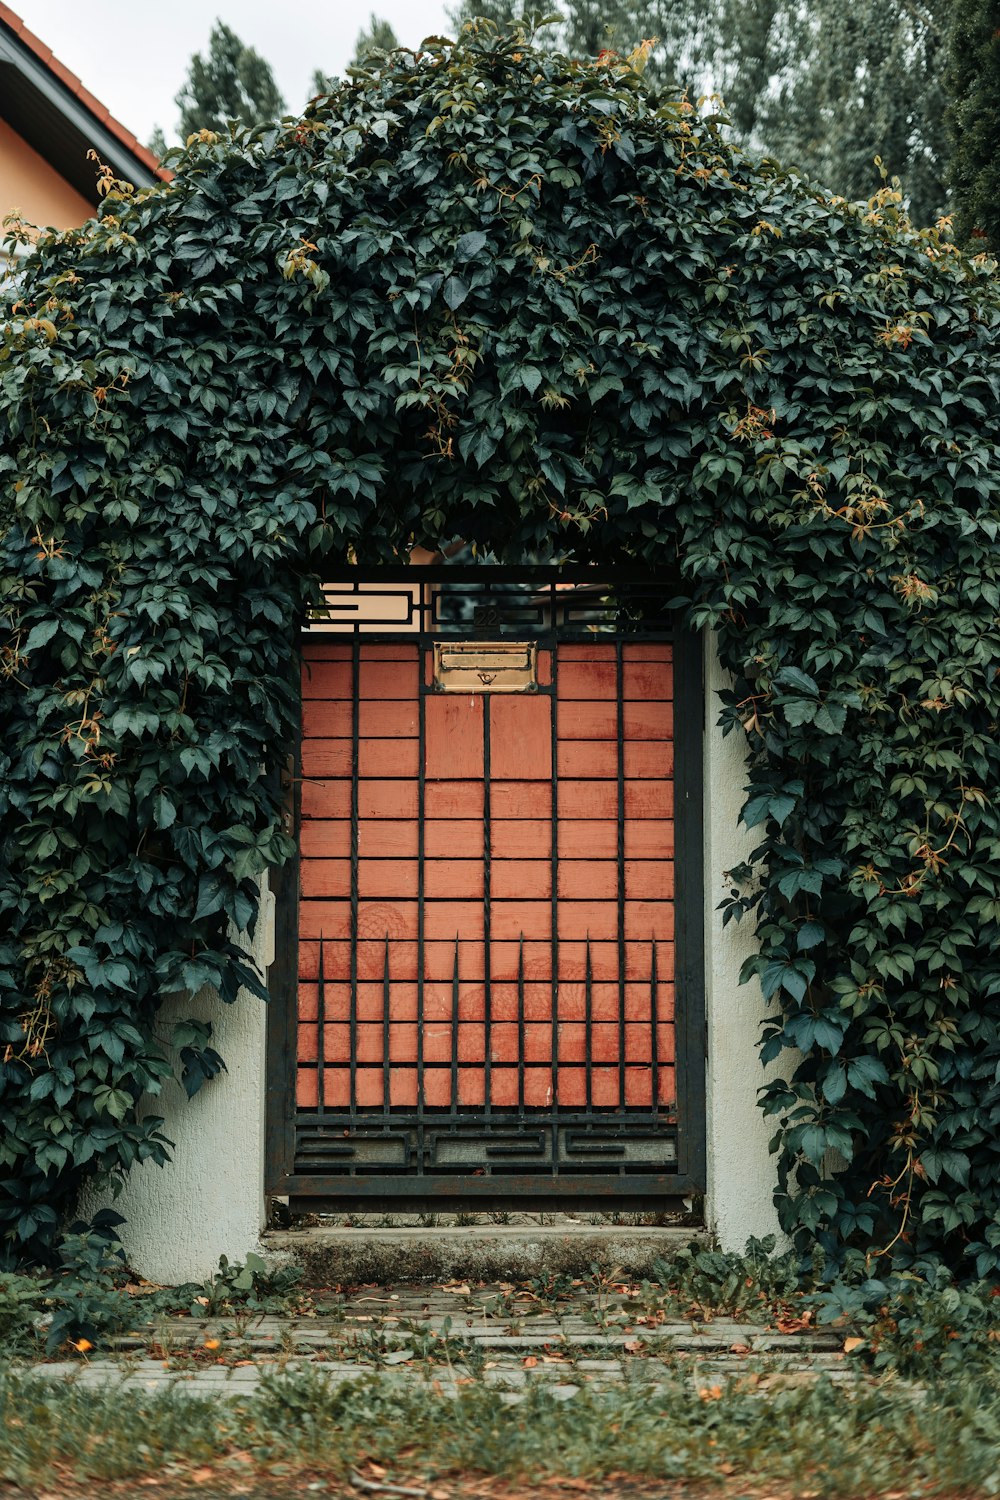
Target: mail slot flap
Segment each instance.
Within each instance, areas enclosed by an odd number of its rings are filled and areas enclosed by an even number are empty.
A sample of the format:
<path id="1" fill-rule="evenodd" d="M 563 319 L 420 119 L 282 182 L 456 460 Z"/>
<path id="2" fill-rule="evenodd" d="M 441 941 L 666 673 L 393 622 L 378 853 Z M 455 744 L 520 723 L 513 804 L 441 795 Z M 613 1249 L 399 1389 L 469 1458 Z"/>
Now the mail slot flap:
<path id="1" fill-rule="evenodd" d="M 471 667 L 478 670 L 531 670 L 535 648 L 531 643 L 513 642 L 484 644 L 472 643 L 457 643 L 438 645 L 442 670 L 451 670 Z"/>
<path id="2" fill-rule="evenodd" d="M 434 643 L 434 683 L 439 690 L 463 692 L 532 691 L 536 686 L 536 647 L 534 643 L 513 642 L 462 642 Z"/>

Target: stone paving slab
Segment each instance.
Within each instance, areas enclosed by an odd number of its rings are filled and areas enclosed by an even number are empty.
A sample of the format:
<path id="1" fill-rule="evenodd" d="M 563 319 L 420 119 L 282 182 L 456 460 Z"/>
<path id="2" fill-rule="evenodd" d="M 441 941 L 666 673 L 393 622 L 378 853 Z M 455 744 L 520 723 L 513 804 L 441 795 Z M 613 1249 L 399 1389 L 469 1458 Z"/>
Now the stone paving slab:
<path id="1" fill-rule="evenodd" d="M 707 1354 L 732 1351 L 781 1354 L 838 1352 L 841 1335 L 805 1325 L 792 1331 L 730 1317 L 695 1316 L 664 1318 L 654 1295 L 623 1282 L 611 1291 L 584 1282 L 549 1297 L 506 1283 L 401 1284 L 394 1288 L 364 1287 L 326 1299 L 317 1292 L 318 1316 L 279 1317 L 245 1314 L 238 1317 L 171 1318 L 137 1330 L 118 1341 L 118 1350 L 141 1352 L 156 1338 L 167 1348 L 195 1347 L 214 1337 L 257 1355 L 333 1351 L 339 1347 L 394 1349 L 431 1340 L 459 1340 L 486 1350 L 532 1353 L 552 1346 L 613 1352 L 637 1346 Z"/>
<path id="2" fill-rule="evenodd" d="M 847 1377 L 841 1334 L 803 1324 L 790 1331 L 728 1317 L 657 1320 L 664 1312 L 654 1292 L 620 1283 L 612 1290 L 581 1283 L 548 1298 L 506 1282 L 480 1285 L 457 1283 L 362 1287 L 324 1303 L 318 1316 L 161 1317 L 119 1339 L 112 1354 L 82 1361 L 41 1363 L 30 1367 L 42 1377 L 138 1391 L 178 1387 L 211 1396 L 242 1395 L 258 1390 L 264 1377 L 311 1368 L 333 1383 L 366 1379 L 430 1383 L 448 1395 L 471 1381 L 484 1380 L 508 1401 L 539 1381 L 569 1400 L 583 1387 L 602 1388 L 628 1381 L 653 1391 L 682 1375 L 696 1388 L 763 1369 L 788 1380 Z"/>
<path id="3" fill-rule="evenodd" d="M 405 1347 L 430 1335 L 439 1341 L 455 1340 L 492 1350 L 535 1352 L 551 1348 L 602 1349 L 666 1348 L 696 1353 L 729 1352 L 734 1344 L 754 1353 L 830 1352 L 841 1349 L 840 1337 L 836 1334 L 814 1331 L 784 1335 L 759 1328 L 714 1329 L 711 1325 L 695 1331 L 688 1325 L 609 1332 L 591 1327 L 579 1332 L 553 1328 L 550 1332 L 514 1334 L 492 1329 L 441 1328 L 379 1329 L 363 1333 L 343 1325 L 313 1326 L 303 1329 L 293 1326 L 277 1335 L 245 1334 L 220 1320 L 202 1323 L 171 1321 L 115 1340 L 119 1352 L 141 1351 L 156 1343 L 167 1349 L 196 1348 L 216 1336 L 255 1355 L 308 1352 L 317 1353 L 337 1347 L 350 1346 L 363 1349 L 377 1343 L 389 1349 Z"/>
<path id="4" fill-rule="evenodd" d="M 209 1397 L 242 1396 L 258 1392 L 264 1380 L 311 1369 L 332 1385 L 371 1379 L 398 1385 L 415 1382 L 432 1385 L 437 1393 L 451 1396 L 478 1379 L 504 1393 L 524 1392 L 529 1386 L 540 1384 L 568 1398 L 586 1387 L 598 1390 L 627 1382 L 632 1388 L 638 1385 L 653 1395 L 666 1387 L 665 1368 L 661 1362 L 628 1357 L 616 1360 L 593 1360 L 527 1368 L 516 1362 L 499 1361 L 479 1371 L 461 1365 L 443 1366 L 416 1362 L 387 1369 L 368 1362 L 355 1363 L 293 1359 L 278 1365 L 200 1365 L 184 1371 L 169 1362 L 147 1359 L 129 1361 L 53 1362 L 32 1366 L 34 1375 L 47 1379 L 72 1381 L 82 1387 L 146 1392 L 174 1388 Z M 719 1360 L 693 1363 L 683 1374 L 695 1391 L 709 1381 L 735 1379 L 751 1371 L 761 1378 L 848 1378 L 842 1355 L 800 1360 L 788 1365 L 757 1361 L 751 1363 Z M 677 1379 L 677 1367 L 670 1367 L 671 1382 Z"/>

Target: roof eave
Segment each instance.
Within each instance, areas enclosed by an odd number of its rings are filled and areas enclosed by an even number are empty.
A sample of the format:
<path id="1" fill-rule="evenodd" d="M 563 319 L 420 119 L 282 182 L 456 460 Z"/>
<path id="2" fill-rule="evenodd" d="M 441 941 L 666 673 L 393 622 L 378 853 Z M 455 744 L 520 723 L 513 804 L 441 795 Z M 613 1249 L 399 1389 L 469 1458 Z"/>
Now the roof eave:
<path id="1" fill-rule="evenodd" d="M 154 154 L 111 115 L 26 27 L 11 9 L 0 0 L 0 62 L 13 65 L 42 99 L 85 139 L 118 176 L 131 182 L 137 187 L 150 187 L 158 182 L 171 180 L 173 174 L 160 166 Z"/>

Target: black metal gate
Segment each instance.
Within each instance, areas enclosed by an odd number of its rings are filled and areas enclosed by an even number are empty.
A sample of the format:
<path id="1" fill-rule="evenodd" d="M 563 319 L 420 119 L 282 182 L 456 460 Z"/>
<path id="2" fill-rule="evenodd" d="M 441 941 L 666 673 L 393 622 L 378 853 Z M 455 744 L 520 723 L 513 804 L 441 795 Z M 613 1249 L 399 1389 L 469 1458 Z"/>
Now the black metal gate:
<path id="1" fill-rule="evenodd" d="M 381 1204 L 578 1205 L 656 1206 L 704 1188 L 704 1050 L 701 845 L 702 691 L 698 641 L 675 630 L 663 586 L 618 572 L 449 568 L 388 570 L 327 586 L 328 613 L 303 639 L 303 732 L 294 780 L 301 860 L 279 878 L 279 920 L 269 1047 L 269 1190 L 317 1209 L 376 1198 Z"/>

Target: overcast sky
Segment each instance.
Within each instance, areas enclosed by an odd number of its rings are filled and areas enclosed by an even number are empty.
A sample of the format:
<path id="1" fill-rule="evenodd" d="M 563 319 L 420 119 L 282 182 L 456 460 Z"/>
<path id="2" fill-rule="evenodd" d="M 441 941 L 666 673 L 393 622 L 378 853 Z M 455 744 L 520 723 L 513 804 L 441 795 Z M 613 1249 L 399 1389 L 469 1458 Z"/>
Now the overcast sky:
<path id="1" fill-rule="evenodd" d="M 169 140 L 175 139 L 178 113 L 173 101 L 185 78 L 192 53 L 206 50 L 212 25 L 217 16 L 269 61 L 289 109 L 300 110 L 306 102 L 310 77 L 316 67 L 328 73 L 340 73 L 351 58 L 358 32 L 367 22 L 371 0 L 352 5 L 342 0 L 206 0 L 10 0 L 11 7 L 55 54 L 141 141 L 147 142 L 155 124 L 161 125 Z M 402 44 L 413 45 L 427 35 L 450 33 L 443 0 L 376 0 L 377 14 L 390 21 Z"/>

